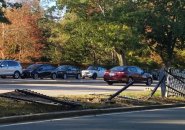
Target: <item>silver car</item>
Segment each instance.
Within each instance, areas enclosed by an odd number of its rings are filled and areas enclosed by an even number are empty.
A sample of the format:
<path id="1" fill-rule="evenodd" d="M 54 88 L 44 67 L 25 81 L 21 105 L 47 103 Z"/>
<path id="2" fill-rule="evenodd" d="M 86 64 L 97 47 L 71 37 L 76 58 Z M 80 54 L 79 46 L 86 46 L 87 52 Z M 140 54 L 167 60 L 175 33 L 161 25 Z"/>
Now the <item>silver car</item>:
<path id="1" fill-rule="evenodd" d="M 3 79 L 4 78 L 7 76 L 13 76 L 14 79 L 18 79 L 22 73 L 22 67 L 19 62 L 12 60 L 0 60 L 0 75 Z"/>

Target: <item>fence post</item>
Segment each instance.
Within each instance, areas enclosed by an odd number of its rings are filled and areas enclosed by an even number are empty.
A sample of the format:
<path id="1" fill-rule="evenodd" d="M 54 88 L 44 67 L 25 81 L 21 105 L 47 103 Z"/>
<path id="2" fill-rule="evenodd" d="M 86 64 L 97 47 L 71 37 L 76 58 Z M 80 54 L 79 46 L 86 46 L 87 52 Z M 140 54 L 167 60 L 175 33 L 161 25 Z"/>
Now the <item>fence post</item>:
<path id="1" fill-rule="evenodd" d="M 161 83 L 161 94 L 162 98 L 164 98 L 166 93 L 166 78 L 164 67 L 163 66 L 160 70 L 159 75 L 159 81 L 162 80 Z M 163 78 L 164 76 L 165 78 Z"/>

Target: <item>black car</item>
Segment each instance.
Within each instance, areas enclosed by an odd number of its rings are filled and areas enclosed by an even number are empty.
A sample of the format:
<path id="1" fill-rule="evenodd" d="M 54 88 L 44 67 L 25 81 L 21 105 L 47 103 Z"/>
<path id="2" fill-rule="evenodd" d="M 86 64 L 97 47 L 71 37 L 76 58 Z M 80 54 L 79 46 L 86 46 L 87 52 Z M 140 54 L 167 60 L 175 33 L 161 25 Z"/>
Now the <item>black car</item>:
<path id="1" fill-rule="evenodd" d="M 24 70 L 23 71 L 21 77 L 24 78 L 31 78 L 36 79 L 40 78 L 51 77 L 51 75 L 53 71 L 56 67 L 53 66 L 48 64 L 33 64 L 29 66 Z"/>
<path id="2" fill-rule="evenodd" d="M 77 79 L 80 79 L 81 77 L 81 72 L 79 68 L 75 66 L 69 65 L 62 65 L 60 66 L 54 70 L 51 76 L 52 80 L 53 79 L 59 78 L 66 79 L 69 77 L 73 77 Z"/>

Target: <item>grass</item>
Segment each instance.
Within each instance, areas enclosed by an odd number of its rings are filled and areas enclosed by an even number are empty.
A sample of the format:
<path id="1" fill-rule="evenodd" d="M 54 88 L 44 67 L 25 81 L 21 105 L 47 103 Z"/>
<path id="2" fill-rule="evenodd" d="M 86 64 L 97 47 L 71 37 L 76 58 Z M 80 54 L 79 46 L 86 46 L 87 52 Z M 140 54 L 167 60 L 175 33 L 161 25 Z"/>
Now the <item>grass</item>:
<path id="1" fill-rule="evenodd" d="M 111 94 L 101 94 L 81 95 L 77 95 L 75 96 L 73 95 L 58 97 L 59 99 L 67 101 L 73 101 L 81 103 L 84 106 L 75 109 L 92 109 L 105 108 L 122 107 L 143 106 L 168 104 L 181 103 L 185 103 L 185 102 L 184 98 L 175 98 L 177 97 L 164 98 L 164 99 L 160 97 L 161 95 L 159 91 L 157 91 L 155 95 L 149 100 L 146 99 L 150 96 L 151 91 L 137 92 L 136 91 L 130 92 L 126 91 L 122 93 L 117 97 L 108 102 L 107 98 L 109 98 Z M 0 117 L 11 116 L 20 115 L 31 114 L 49 112 L 63 111 L 74 110 L 74 108 L 70 108 L 65 106 L 59 106 L 61 107 L 55 106 L 51 106 L 33 103 L 23 102 L 25 101 L 19 101 L 2 98 L 0 98 Z"/>

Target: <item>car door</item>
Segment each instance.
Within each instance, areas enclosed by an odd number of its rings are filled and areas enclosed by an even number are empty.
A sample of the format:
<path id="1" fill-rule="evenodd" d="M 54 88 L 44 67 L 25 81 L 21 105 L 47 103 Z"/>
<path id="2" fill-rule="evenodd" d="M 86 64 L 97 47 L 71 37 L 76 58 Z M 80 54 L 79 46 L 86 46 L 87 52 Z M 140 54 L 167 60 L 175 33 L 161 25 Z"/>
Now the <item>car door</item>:
<path id="1" fill-rule="evenodd" d="M 68 77 L 72 77 L 74 74 L 74 70 L 72 66 L 68 66 L 67 71 L 67 75 Z"/>
<path id="2" fill-rule="evenodd" d="M 145 77 L 144 72 L 141 68 L 137 67 L 136 67 L 138 75 L 138 80 L 141 82 L 145 80 L 146 79 L 146 75 Z"/>
<path id="3" fill-rule="evenodd" d="M 42 68 L 42 76 L 45 77 L 49 77 L 51 74 L 51 66 L 49 65 L 44 65 Z"/>
<path id="4" fill-rule="evenodd" d="M 138 77 L 139 79 L 138 75 L 139 76 L 137 72 L 137 69 L 134 67 L 128 67 L 129 77 L 132 77 L 134 81 L 138 81 Z"/>
<path id="5" fill-rule="evenodd" d="M 141 69 L 140 69 L 137 67 L 133 67 L 133 71 L 135 76 L 135 81 L 140 82 L 142 82 L 142 76 L 141 71 L 142 73 Z"/>
<path id="6" fill-rule="evenodd" d="M 8 71 L 7 69 L 8 75 L 13 75 L 16 70 L 17 70 L 16 65 L 14 61 L 7 61 L 8 65 Z"/>
<path id="7" fill-rule="evenodd" d="M 8 75 L 9 71 L 8 73 L 8 65 L 7 61 L 2 61 L 0 65 L 0 75 Z"/>
<path id="8" fill-rule="evenodd" d="M 56 67 L 50 66 L 52 65 L 48 65 L 44 68 L 46 68 L 45 72 L 45 76 L 48 77 L 52 76 L 51 75 L 51 74 L 55 68 Z"/>
<path id="9" fill-rule="evenodd" d="M 39 77 L 43 78 L 41 77 L 45 77 L 46 74 L 45 71 L 46 70 L 45 65 L 40 66 L 37 70 L 37 71 L 39 75 Z"/>

